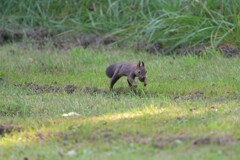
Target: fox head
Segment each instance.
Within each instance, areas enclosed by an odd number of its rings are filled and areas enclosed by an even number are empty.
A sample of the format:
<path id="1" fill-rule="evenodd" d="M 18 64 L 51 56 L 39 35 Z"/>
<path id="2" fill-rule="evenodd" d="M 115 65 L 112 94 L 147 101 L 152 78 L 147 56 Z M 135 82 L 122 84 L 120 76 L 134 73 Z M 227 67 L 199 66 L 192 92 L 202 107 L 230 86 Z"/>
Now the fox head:
<path id="1" fill-rule="evenodd" d="M 137 66 L 135 73 L 136 77 L 137 76 L 140 81 L 144 83 L 144 87 L 145 86 L 147 85 L 146 80 L 146 74 L 147 72 L 145 68 L 144 63 L 143 61 L 139 61 L 137 65 Z"/>

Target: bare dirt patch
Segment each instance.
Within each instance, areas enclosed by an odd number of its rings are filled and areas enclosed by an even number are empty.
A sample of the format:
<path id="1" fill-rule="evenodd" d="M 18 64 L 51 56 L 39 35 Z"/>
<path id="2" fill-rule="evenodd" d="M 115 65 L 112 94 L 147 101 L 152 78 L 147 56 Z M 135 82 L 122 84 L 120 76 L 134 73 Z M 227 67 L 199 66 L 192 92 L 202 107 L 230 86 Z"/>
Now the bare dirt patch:
<path id="1" fill-rule="evenodd" d="M 126 134 L 122 134 L 121 137 L 121 139 L 123 139 L 129 143 L 144 144 L 150 145 L 156 148 L 163 148 L 167 146 L 173 146 L 178 145 L 184 143 L 189 143 L 193 145 L 199 146 L 200 145 L 207 145 L 211 144 L 222 145 L 228 144 L 236 142 L 240 142 L 239 141 L 238 139 L 234 139 L 233 137 L 229 135 L 219 136 L 211 136 L 195 137 L 184 135 L 169 135 L 167 136 L 159 135 L 151 137 L 147 136 L 136 135 Z"/>
<path id="2" fill-rule="evenodd" d="M 192 141 L 193 145 L 201 145 L 214 144 L 225 145 L 223 144 L 231 143 L 235 141 L 232 136 L 227 135 L 225 136 L 208 136 L 199 138 Z"/>
<path id="3" fill-rule="evenodd" d="M 73 47 L 92 48 L 97 48 L 101 46 L 102 45 L 108 45 L 113 43 L 116 41 L 116 37 L 107 35 L 103 35 L 87 34 L 66 34 L 62 35 L 56 35 L 54 36 L 50 39 L 53 43 L 56 48 L 61 49 L 69 49 Z"/>
<path id="4" fill-rule="evenodd" d="M 10 124 L 0 124 L 0 135 L 8 134 L 12 132 L 12 131 L 16 131 L 19 132 L 24 129 L 22 127 L 22 126 Z"/>
<path id="5" fill-rule="evenodd" d="M 236 46 L 229 44 L 222 44 L 218 46 L 218 50 L 222 52 L 225 56 L 230 57 L 231 57 L 235 56 L 240 55 L 240 48 Z"/>
<path id="6" fill-rule="evenodd" d="M 85 93 L 96 94 L 103 94 L 103 95 L 107 94 L 107 90 L 96 88 L 98 87 L 95 87 L 83 86 L 80 90 Z"/>
<path id="7" fill-rule="evenodd" d="M 183 95 L 175 96 L 174 99 L 175 101 L 182 100 L 192 100 L 192 101 L 200 99 L 206 99 L 207 98 L 204 94 L 204 92 L 198 91 L 190 93 Z"/>
<path id="8" fill-rule="evenodd" d="M 162 46 L 164 45 L 159 42 L 154 42 L 150 43 L 152 42 L 142 41 L 138 41 L 134 43 L 133 48 L 137 51 L 145 51 L 152 54 L 161 54 L 165 52 L 166 48 L 165 48 Z"/>
<path id="9" fill-rule="evenodd" d="M 145 136 L 137 135 L 133 136 L 132 134 L 125 133 L 120 135 L 121 139 L 125 140 L 126 141 L 131 144 L 132 143 L 136 143 L 141 145 L 145 145 L 150 144 L 152 143 L 152 139 L 154 138 Z"/>
<path id="10" fill-rule="evenodd" d="M 120 95 L 122 94 L 130 96 L 146 97 L 157 97 L 160 95 L 156 92 L 149 92 L 143 89 L 134 88 L 126 87 L 118 87 L 120 88 L 115 88 L 111 91 L 109 92 L 113 95 Z"/>
<path id="11" fill-rule="evenodd" d="M 152 143 L 152 146 L 158 148 L 164 148 L 165 146 L 169 146 L 181 144 L 187 141 L 191 141 L 192 137 L 184 136 L 186 135 L 182 135 L 172 136 L 174 135 L 164 136 L 160 135 L 155 137 L 154 138 L 154 139 Z"/>
<path id="12" fill-rule="evenodd" d="M 110 140 L 116 138 L 116 136 L 113 131 L 114 130 L 109 129 L 106 129 L 102 130 L 98 130 L 92 133 L 92 135 L 90 137 L 90 141 L 95 141 L 101 139 Z"/>
<path id="13" fill-rule="evenodd" d="M 28 82 L 24 84 L 18 84 L 14 86 L 19 87 L 26 89 L 28 89 L 34 92 L 34 93 L 38 93 L 38 94 L 42 93 L 51 92 L 61 92 L 64 90 L 60 87 L 58 87 L 53 85 L 49 85 L 37 84 L 32 82 Z"/>
<path id="14" fill-rule="evenodd" d="M 56 132 L 51 131 L 47 131 L 43 132 L 44 131 L 39 131 L 35 133 L 35 137 L 37 138 L 38 142 L 44 142 L 50 138 L 55 137 L 57 137 L 58 138 L 63 136 L 63 133 L 59 131 L 54 131 Z"/>
<path id="15" fill-rule="evenodd" d="M 186 45 L 181 45 L 175 48 L 175 50 L 174 48 L 172 52 L 174 52 L 176 54 L 182 55 L 186 55 L 190 53 L 192 53 L 198 56 L 201 56 L 203 53 L 204 52 L 209 48 L 209 46 L 205 44 L 200 44 L 195 46 L 189 45 L 184 44 Z"/>
<path id="16" fill-rule="evenodd" d="M 40 45 L 45 45 L 45 41 L 50 38 L 53 37 L 53 33 L 50 33 L 46 31 L 39 29 L 30 29 L 22 30 L 16 29 L 12 31 L 8 30 L 9 29 L 3 28 L 1 26 L 0 31 L 0 45 L 7 44 L 5 43 L 19 42 L 23 41 L 24 37 L 28 38 L 33 41 L 31 42 L 38 43 Z"/>
<path id="17" fill-rule="evenodd" d="M 69 94 L 71 94 L 75 92 L 80 92 L 92 94 L 106 94 L 107 92 L 106 90 L 97 88 L 97 87 L 84 86 L 82 87 L 75 85 L 70 84 L 62 87 L 54 85 L 44 84 L 37 84 L 32 82 L 28 82 L 24 84 L 15 84 L 15 87 L 19 87 L 24 89 L 28 89 L 32 91 L 37 94 L 48 93 L 56 93 L 65 92 Z"/>
<path id="18" fill-rule="evenodd" d="M 36 44 L 39 50 L 47 44 L 52 43 L 55 48 L 64 50 L 74 48 L 74 47 L 81 48 L 97 48 L 101 46 L 106 46 L 112 44 L 119 44 L 115 46 L 122 47 L 129 47 L 129 43 L 123 42 L 120 43 L 120 38 L 118 37 L 106 34 L 105 35 L 95 34 L 68 33 L 53 32 L 49 32 L 45 30 L 39 29 L 17 29 L 10 31 L 6 28 L 0 27 L 0 45 L 7 44 L 5 43 L 23 42 L 24 38 L 28 38 L 34 47 Z M 185 55 L 191 53 L 200 56 L 207 51 L 210 47 L 210 45 L 205 43 L 196 45 L 186 44 L 180 45 L 174 48 L 170 48 L 173 46 L 164 46 L 160 41 L 149 42 L 145 40 L 140 40 L 136 42 L 133 42 L 132 48 L 138 52 L 143 51 L 147 52 L 151 54 L 170 54 L 172 53 L 181 55 Z M 215 49 L 223 53 L 226 57 L 230 57 L 240 55 L 240 48 L 234 45 L 224 43 L 215 48 Z"/>
<path id="19" fill-rule="evenodd" d="M 50 42 L 52 43 L 55 48 L 62 49 L 68 49 L 73 47 L 92 48 L 96 48 L 100 46 L 101 45 L 108 45 L 113 43 L 117 41 L 117 38 L 113 36 L 109 35 L 87 34 L 74 33 L 62 34 L 57 32 L 55 33 L 40 29 L 23 29 L 21 30 L 17 29 L 10 31 L 8 29 L 1 27 L 0 30 L 0 45 L 7 44 L 5 43 L 23 42 L 24 38 L 25 38 L 29 39 L 32 44 L 38 46 L 36 47 L 40 49 Z"/>
<path id="20" fill-rule="evenodd" d="M 51 93 L 60 93 L 65 92 L 69 94 L 76 93 L 74 92 L 80 93 L 93 94 L 91 95 L 100 94 L 105 95 L 109 94 L 114 96 L 118 96 L 123 94 L 131 96 L 150 97 L 155 97 L 159 95 L 156 93 L 147 92 L 139 89 L 132 89 L 128 87 L 124 88 L 116 88 L 112 91 L 111 91 L 108 89 L 104 89 L 98 88 L 94 86 L 79 86 L 72 84 L 71 84 L 64 86 L 58 86 L 54 84 L 39 84 L 31 82 L 26 82 L 28 83 L 20 84 L 16 84 L 13 86 L 18 87 L 19 87 L 23 89 L 27 89 L 31 91 L 36 94 Z"/>
<path id="21" fill-rule="evenodd" d="M 59 86 L 55 84 L 57 83 L 47 84 L 39 84 L 31 82 L 25 82 L 27 83 L 18 84 L 14 84 L 15 87 L 32 91 L 28 94 L 34 94 L 55 93 L 61 93 L 65 92 L 69 94 L 76 93 L 82 93 L 94 95 L 98 94 L 111 96 L 112 98 L 117 97 L 121 95 L 126 95 L 136 97 L 159 97 L 161 93 L 155 92 L 150 92 L 143 89 L 134 88 L 126 87 L 122 87 L 114 88 L 114 89 L 110 91 L 109 89 L 104 88 L 100 88 L 93 86 L 78 86 L 74 84 L 70 84 L 63 86 Z M 211 97 L 205 95 L 205 93 L 201 91 L 197 91 L 195 92 L 187 93 L 182 95 L 172 96 L 168 97 L 170 98 L 176 101 L 176 102 L 184 100 L 185 101 L 191 101 L 204 100 Z M 221 96 L 215 97 L 215 101 L 223 101 L 229 98 L 237 99 L 238 100 L 240 96 L 238 95 L 240 94 L 230 95 L 230 94 L 226 96 Z M 1 83 L 1 78 L 0 80 L 0 85 Z"/>
<path id="22" fill-rule="evenodd" d="M 73 93 L 77 88 L 77 86 L 73 85 L 66 85 L 68 86 L 64 87 L 64 91 L 68 93 L 69 94 Z"/>

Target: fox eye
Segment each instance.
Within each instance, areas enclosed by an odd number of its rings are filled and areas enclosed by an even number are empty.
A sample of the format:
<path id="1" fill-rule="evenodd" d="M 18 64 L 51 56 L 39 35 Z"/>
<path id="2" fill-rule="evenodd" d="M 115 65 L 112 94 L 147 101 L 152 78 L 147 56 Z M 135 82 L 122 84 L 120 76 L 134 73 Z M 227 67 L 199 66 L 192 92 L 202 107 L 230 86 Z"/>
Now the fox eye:
<path id="1" fill-rule="evenodd" d="M 140 72 L 142 71 L 138 71 L 138 74 L 142 73 Z"/>

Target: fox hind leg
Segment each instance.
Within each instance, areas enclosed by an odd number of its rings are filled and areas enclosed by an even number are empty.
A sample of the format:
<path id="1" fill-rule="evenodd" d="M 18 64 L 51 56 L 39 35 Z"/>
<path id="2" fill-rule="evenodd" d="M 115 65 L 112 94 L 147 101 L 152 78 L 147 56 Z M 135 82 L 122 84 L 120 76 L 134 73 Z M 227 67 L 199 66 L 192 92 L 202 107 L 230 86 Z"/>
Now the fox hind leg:
<path id="1" fill-rule="evenodd" d="M 110 85 L 110 90 L 113 89 L 114 84 L 121 78 L 118 76 L 114 76 L 111 78 Z"/>
<path id="2" fill-rule="evenodd" d="M 129 82 L 129 81 L 128 79 L 127 81 L 130 87 L 133 85 Z"/>

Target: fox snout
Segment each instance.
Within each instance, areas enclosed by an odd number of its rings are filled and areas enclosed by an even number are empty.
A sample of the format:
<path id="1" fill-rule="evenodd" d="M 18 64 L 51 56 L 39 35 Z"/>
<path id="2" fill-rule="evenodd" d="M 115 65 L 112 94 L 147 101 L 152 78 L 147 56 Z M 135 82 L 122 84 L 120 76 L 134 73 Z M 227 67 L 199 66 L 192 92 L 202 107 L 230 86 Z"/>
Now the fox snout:
<path id="1" fill-rule="evenodd" d="M 144 83 L 144 87 L 145 86 L 147 85 L 146 78 L 146 77 L 141 76 L 140 78 L 139 76 L 139 80 Z"/>

